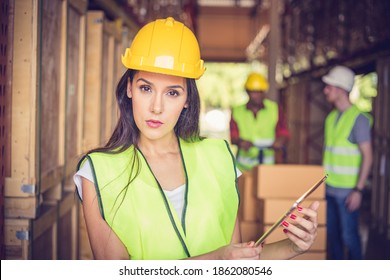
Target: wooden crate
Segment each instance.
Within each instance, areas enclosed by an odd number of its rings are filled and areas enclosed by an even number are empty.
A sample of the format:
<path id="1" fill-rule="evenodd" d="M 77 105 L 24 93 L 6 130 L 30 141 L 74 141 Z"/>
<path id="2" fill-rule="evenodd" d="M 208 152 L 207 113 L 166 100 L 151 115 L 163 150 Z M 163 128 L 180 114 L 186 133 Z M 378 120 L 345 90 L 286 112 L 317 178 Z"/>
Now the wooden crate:
<path id="1" fill-rule="evenodd" d="M 60 199 L 64 164 L 64 137 L 65 55 L 64 36 L 66 17 L 65 9 L 67 1 L 57 0 L 53 1 L 45 0 L 40 4 L 36 1 L 15 1 L 14 12 L 14 34 L 13 40 L 14 50 L 13 54 L 12 87 L 13 96 L 12 100 L 11 133 L 11 175 L 5 179 L 5 196 L 6 218 L 35 218 L 39 216 L 41 207 L 47 202 L 51 203 Z"/>
<path id="2" fill-rule="evenodd" d="M 86 65 L 86 44 L 87 12 L 88 0 L 70 0 L 67 11 L 68 18 L 67 27 L 67 61 L 66 106 L 65 167 L 65 171 L 63 183 L 63 198 L 59 205 L 58 230 L 58 259 L 79 259 L 80 252 L 79 245 L 79 213 L 78 198 L 75 192 L 75 187 L 73 181 L 73 176 L 77 168 L 77 164 L 83 153 L 83 145 L 84 141 L 83 137 L 84 113 L 85 105 L 84 101 L 85 97 Z M 86 100 L 88 104 L 91 100 Z"/>
<path id="3" fill-rule="evenodd" d="M 10 173 L 5 179 L 4 213 L 7 221 L 7 257 L 17 259 L 77 259 L 77 223 L 78 219 L 76 203 L 71 199 L 69 189 L 74 195 L 74 185 L 70 183 L 78 160 L 82 152 L 84 84 L 85 76 L 85 40 L 87 0 L 43 0 L 41 1 L 15 1 L 13 9 L 14 17 L 13 40 L 12 67 L 11 140 Z M 28 239 L 24 239 L 23 234 L 27 234 Z M 60 246 L 57 252 L 57 239 Z"/>
<path id="4" fill-rule="evenodd" d="M 85 76 L 85 51 L 86 29 L 86 21 L 87 1 L 74 0 L 69 2 L 67 9 L 67 55 L 66 107 L 65 136 L 65 175 L 64 173 L 65 182 L 63 186 L 63 192 L 74 191 L 74 185 L 67 182 L 73 175 L 76 170 L 77 164 L 82 154 L 83 136 L 83 119 Z"/>
<path id="5" fill-rule="evenodd" d="M 5 240 L 4 241 L 6 255 L 6 259 L 24 260 L 31 259 L 56 259 L 57 253 L 57 220 L 58 206 L 55 205 L 43 207 L 40 217 L 34 220 L 32 219 L 10 219 L 6 218 L 4 221 Z"/>
<path id="6" fill-rule="evenodd" d="M 57 259 L 64 260 L 73 260 L 78 259 L 78 229 L 79 231 L 78 222 L 77 195 L 73 192 L 68 192 L 59 204 L 58 219 L 57 246 Z"/>
<path id="7" fill-rule="evenodd" d="M 84 108 L 84 141 L 83 150 L 86 151 L 104 144 L 107 142 L 113 130 L 113 117 L 116 105 L 115 97 L 115 90 L 119 74 L 115 63 L 120 60 L 120 54 L 116 53 L 120 49 L 121 39 L 121 26 L 113 22 L 106 19 L 103 11 L 87 11 L 87 18 L 86 57 L 86 74 L 85 97 L 86 102 Z"/>

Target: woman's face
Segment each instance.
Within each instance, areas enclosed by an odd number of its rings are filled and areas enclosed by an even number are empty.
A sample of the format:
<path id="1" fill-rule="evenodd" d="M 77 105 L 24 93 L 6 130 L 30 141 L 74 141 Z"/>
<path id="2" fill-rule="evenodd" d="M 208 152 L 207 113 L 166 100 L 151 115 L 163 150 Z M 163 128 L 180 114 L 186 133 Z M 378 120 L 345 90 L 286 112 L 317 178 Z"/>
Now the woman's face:
<path id="1" fill-rule="evenodd" d="M 132 83 L 128 82 L 127 90 L 127 94 L 132 100 L 133 111 L 135 122 L 140 131 L 140 140 L 146 139 L 151 140 L 163 139 L 174 135 L 174 128 L 183 109 L 187 107 L 187 93 L 186 78 L 143 71 L 138 71 L 135 75 Z"/>

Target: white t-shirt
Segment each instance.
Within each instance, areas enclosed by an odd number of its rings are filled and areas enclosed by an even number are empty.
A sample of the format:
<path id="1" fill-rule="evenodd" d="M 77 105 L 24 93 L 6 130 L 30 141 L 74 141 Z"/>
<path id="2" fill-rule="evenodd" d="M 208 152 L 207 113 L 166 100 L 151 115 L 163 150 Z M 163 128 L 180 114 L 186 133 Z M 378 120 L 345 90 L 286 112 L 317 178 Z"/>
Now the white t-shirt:
<path id="1" fill-rule="evenodd" d="M 163 190 L 166 196 L 176 211 L 181 222 L 184 204 L 184 198 L 186 186 L 184 183 L 183 185 L 176 188 L 170 191 L 166 190 Z M 74 182 L 78 191 L 80 198 L 82 199 L 82 177 L 86 178 L 86 179 L 95 184 L 92 171 L 91 165 L 89 160 L 86 160 L 82 166 L 73 177 Z M 240 170 L 236 168 L 237 172 L 237 178 L 242 174 Z"/>

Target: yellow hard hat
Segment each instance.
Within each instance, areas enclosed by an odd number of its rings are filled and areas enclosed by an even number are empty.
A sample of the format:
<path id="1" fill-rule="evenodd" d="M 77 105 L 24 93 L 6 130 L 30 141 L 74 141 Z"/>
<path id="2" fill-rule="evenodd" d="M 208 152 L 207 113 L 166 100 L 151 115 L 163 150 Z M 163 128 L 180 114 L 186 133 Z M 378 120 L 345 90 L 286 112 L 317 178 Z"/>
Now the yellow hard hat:
<path id="1" fill-rule="evenodd" d="M 269 85 L 267 79 L 262 75 L 258 73 L 252 73 L 248 76 L 247 80 L 245 84 L 245 88 L 250 91 L 266 91 L 269 89 Z"/>
<path id="2" fill-rule="evenodd" d="M 189 78 L 199 79 L 205 71 L 204 62 L 200 57 L 200 53 L 198 41 L 192 31 L 182 23 L 174 20 L 171 16 L 165 19 L 159 19 L 147 24 L 138 31 L 130 47 L 125 50 L 125 55 L 122 55 L 122 62 L 124 66 L 130 69 L 140 70 Z"/>

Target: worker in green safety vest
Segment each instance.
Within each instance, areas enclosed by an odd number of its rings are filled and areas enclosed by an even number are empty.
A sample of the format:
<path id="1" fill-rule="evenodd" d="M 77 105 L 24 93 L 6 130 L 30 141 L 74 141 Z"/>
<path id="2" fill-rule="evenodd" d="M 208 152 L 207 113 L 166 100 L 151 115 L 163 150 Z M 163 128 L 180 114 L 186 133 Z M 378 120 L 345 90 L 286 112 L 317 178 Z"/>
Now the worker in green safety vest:
<path id="1" fill-rule="evenodd" d="M 327 227 L 328 259 L 362 259 L 361 239 L 359 232 L 359 210 L 361 206 L 364 188 L 372 165 L 371 129 L 372 119 L 370 115 L 362 112 L 350 102 L 349 94 L 353 89 L 355 73 L 347 67 L 339 65 L 331 69 L 328 74 L 321 78 L 326 85 L 324 91 L 327 101 L 335 106 L 326 118 L 325 125 L 323 165 L 328 175 L 326 186 L 327 212 Z"/>
<path id="2" fill-rule="evenodd" d="M 230 137 L 231 143 L 237 146 L 238 150 L 236 154 L 237 164 L 238 168 L 243 171 L 248 171 L 260 164 L 275 164 L 275 150 L 280 149 L 284 149 L 289 137 L 289 131 L 286 124 L 283 112 L 276 102 L 266 97 L 269 87 L 267 79 L 260 73 L 253 72 L 249 74 L 245 83 L 245 89 L 249 99 L 246 104 L 242 104 L 232 108 L 230 124 Z M 281 151 L 285 154 L 285 149 Z"/>

